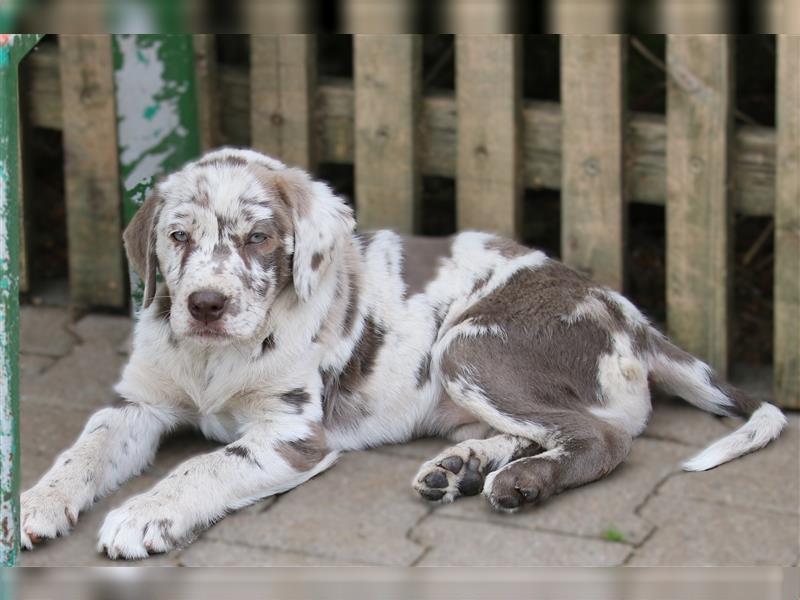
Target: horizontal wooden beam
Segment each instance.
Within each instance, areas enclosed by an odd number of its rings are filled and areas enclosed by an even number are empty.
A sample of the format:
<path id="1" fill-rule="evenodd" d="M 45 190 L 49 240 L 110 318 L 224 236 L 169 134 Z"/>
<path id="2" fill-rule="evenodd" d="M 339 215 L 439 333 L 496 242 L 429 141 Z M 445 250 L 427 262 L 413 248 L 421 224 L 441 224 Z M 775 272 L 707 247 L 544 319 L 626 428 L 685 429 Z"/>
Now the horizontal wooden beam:
<path id="1" fill-rule="evenodd" d="M 753 216 L 773 215 L 775 191 L 775 131 L 771 128 L 745 125 L 737 128 L 735 136 L 737 150 L 732 167 L 735 188 L 734 207 L 740 213 Z M 522 103 L 523 135 L 521 153 L 524 186 L 534 189 L 560 189 L 562 178 L 561 163 L 561 112 L 559 103 L 527 100 Z M 664 205 L 666 194 L 666 128 L 664 116 L 646 113 L 632 113 L 628 122 L 626 143 L 633 161 L 628 170 L 630 201 L 659 205 Z M 319 162 L 352 164 L 354 159 L 354 91 L 349 80 L 322 81 L 317 91 Z M 419 156 L 422 175 L 456 177 L 456 106 L 454 94 L 426 96 L 422 102 Z M 31 68 L 29 93 L 33 126 L 55 129 L 62 129 L 60 86 L 58 68 L 58 51 L 54 48 L 41 48 L 28 58 Z M 222 144 L 250 145 L 250 88 L 247 68 L 220 65 L 220 105 L 226 108 L 222 112 Z"/>

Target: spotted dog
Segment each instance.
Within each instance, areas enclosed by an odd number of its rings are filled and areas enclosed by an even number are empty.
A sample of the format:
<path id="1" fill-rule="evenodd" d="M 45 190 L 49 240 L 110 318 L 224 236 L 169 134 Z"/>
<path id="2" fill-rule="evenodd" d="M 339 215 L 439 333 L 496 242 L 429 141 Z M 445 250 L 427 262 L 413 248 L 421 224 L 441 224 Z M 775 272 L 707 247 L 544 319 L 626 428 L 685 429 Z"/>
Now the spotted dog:
<path id="1" fill-rule="evenodd" d="M 24 548 L 68 532 L 84 509 L 148 467 L 164 434 L 185 424 L 224 444 L 219 450 L 189 459 L 151 489 L 109 513 L 99 533 L 98 549 L 112 558 L 141 558 L 179 546 L 228 513 L 265 497 L 290 490 L 332 466 L 340 452 L 406 441 L 419 436 L 447 436 L 456 444 L 424 463 L 411 484 L 425 500 L 443 502 L 481 493 L 499 510 L 509 511 L 606 476 L 626 458 L 633 438 L 643 432 L 651 411 L 649 381 L 713 414 L 746 418 L 748 422 L 683 465 L 689 470 L 706 470 L 768 444 L 787 423 L 777 407 L 754 400 L 716 377 L 708 366 L 670 343 L 628 300 L 541 253 L 495 235 L 467 231 L 447 240 L 403 239 L 390 231 L 355 234 L 352 210 L 326 186 L 299 170 L 252 151 L 225 149 L 209 154 L 159 183 L 124 233 L 129 262 L 144 280 L 144 306 L 135 329 L 133 352 L 117 386 L 118 404 L 94 413 L 77 441 L 21 499 L 21 535 Z"/>

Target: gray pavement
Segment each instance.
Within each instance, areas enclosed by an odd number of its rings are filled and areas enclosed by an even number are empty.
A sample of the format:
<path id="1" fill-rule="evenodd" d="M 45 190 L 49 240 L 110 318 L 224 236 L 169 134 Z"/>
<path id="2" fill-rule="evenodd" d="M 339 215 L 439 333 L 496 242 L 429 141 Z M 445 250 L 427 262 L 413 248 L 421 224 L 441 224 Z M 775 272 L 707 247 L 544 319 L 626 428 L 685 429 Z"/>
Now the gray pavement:
<path id="1" fill-rule="evenodd" d="M 605 480 L 565 493 L 515 515 L 494 514 L 480 497 L 461 499 L 450 505 L 434 507 L 417 498 L 408 484 L 420 464 L 446 445 L 444 440 L 426 440 L 346 454 L 335 467 L 295 490 L 244 509 L 225 518 L 184 549 L 133 564 L 245 566 L 264 565 L 555 565 L 797 565 L 800 558 L 799 490 L 800 414 L 790 415 L 791 427 L 769 448 L 706 473 L 683 473 L 679 463 L 736 426 L 737 421 L 717 418 L 677 401 L 660 399 L 645 435 L 636 440 L 629 459 Z M 131 321 L 126 318 L 91 314 L 73 323 L 63 308 L 28 306 L 22 310 L 21 377 L 22 483 L 27 488 L 47 469 L 57 454 L 76 438 L 90 414 L 113 399 L 111 388 L 124 364 Z M 106 513 L 132 495 L 147 489 L 182 460 L 216 446 L 194 435 L 182 434 L 165 442 L 152 469 L 82 515 L 71 535 L 22 555 L 22 565 L 118 565 L 95 553 L 95 537 Z M 769 394 L 768 372 L 749 369 L 737 383 L 766 399 Z"/>

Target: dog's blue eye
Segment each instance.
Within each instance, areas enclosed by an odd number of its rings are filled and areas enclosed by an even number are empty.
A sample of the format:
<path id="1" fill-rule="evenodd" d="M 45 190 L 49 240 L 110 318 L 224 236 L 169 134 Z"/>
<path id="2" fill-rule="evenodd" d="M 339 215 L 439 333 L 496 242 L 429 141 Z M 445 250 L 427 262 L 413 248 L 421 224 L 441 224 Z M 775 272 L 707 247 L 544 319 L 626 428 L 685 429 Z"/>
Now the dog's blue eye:
<path id="1" fill-rule="evenodd" d="M 189 237 L 188 233 L 184 231 L 176 231 L 171 234 L 171 236 L 174 240 L 178 242 L 184 243 L 188 241 Z"/>
<path id="2" fill-rule="evenodd" d="M 257 232 L 251 234 L 248 238 L 247 243 L 250 244 L 259 244 L 264 242 L 267 238 L 266 234 Z"/>

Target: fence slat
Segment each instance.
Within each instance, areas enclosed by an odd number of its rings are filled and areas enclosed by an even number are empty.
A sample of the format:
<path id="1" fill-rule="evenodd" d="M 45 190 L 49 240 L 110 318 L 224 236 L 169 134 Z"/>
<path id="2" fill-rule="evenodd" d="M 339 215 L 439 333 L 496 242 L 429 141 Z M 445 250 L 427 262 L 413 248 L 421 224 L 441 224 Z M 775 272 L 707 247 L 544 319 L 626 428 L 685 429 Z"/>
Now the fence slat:
<path id="1" fill-rule="evenodd" d="M 356 35 L 354 50 L 355 112 L 355 192 L 359 225 L 367 230 L 387 226 L 404 233 L 414 233 L 420 185 L 418 161 L 418 118 L 420 102 L 421 70 L 421 37 L 416 35 L 391 36 Z"/>
<path id="2" fill-rule="evenodd" d="M 456 39 L 456 94 L 458 133 L 457 166 L 457 219 L 458 229 L 478 228 L 516 237 L 521 226 L 522 186 L 520 151 L 521 125 L 521 37 L 513 35 L 459 35 Z"/>
<path id="3" fill-rule="evenodd" d="M 561 40 L 562 123 L 563 139 L 562 157 L 561 232 L 562 258 L 569 264 L 585 272 L 596 281 L 621 291 L 624 287 L 624 257 L 627 209 L 624 179 L 624 150 L 625 90 L 624 59 L 627 40 L 622 36 L 585 35 L 566 35 Z"/>
<path id="4" fill-rule="evenodd" d="M 657 7 L 660 18 L 660 30 L 680 34 L 698 34 L 723 33 L 730 28 L 730 3 L 726 0 L 659 0 Z"/>
<path id="5" fill-rule="evenodd" d="M 670 333 L 678 344 L 708 362 L 723 376 L 727 375 L 729 332 L 729 307 L 731 283 L 732 209 L 730 184 L 729 149 L 731 144 L 733 76 L 731 66 L 732 40 L 726 36 L 710 35 L 706 36 L 670 36 L 668 40 L 667 191 L 667 314 Z"/>
<path id="6" fill-rule="evenodd" d="M 380 34 L 403 34 L 414 29 L 411 21 L 412 17 L 412 3 L 405 0 L 382 0 L 378 3 L 373 0 L 343 0 L 339 3 L 341 20 L 343 25 L 342 30 L 349 33 Z"/>
<path id="7" fill-rule="evenodd" d="M 621 0 L 594 0 L 590 3 L 583 0 L 548 0 L 548 10 L 549 16 L 548 31 L 552 33 L 571 34 L 594 34 L 613 33 L 621 30 Z"/>
<path id="8" fill-rule="evenodd" d="M 800 259 L 800 77 L 800 35 L 782 35 L 778 37 L 777 102 L 777 162 L 775 216 L 774 321 L 774 393 L 776 401 L 786 408 L 800 408 L 800 267 L 798 263 Z"/>
<path id="9" fill-rule="evenodd" d="M 111 40 L 109 36 L 65 35 L 59 37 L 61 78 L 64 117 L 63 142 L 65 161 L 65 186 L 69 248 L 69 277 L 72 302 L 79 305 L 121 307 L 126 304 L 126 288 L 121 243 L 121 207 L 119 172 L 116 157 L 117 142 Z"/>
<path id="10" fill-rule="evenodd" d="M 204 152 L 220 145 L 221 136 L 220 123 L 219 88 L 218 66 L 216 55 L 216 40 L 214 34 L 198 34 L 193 36 L 193 41 L 195 60 L 196 85 L 198 93 L 198 118 L 200 129 L 200 142 Z"/>
<path id="11" fill-rule="evenodd" d="M 251 112 L 252 146 L 291 165 L 314 171 L 316 164 L 313 130 L 313 106 L 316 82 L 316 50 L 315 37 L 311 35 L 252 35 L 251 40 Z"/>

